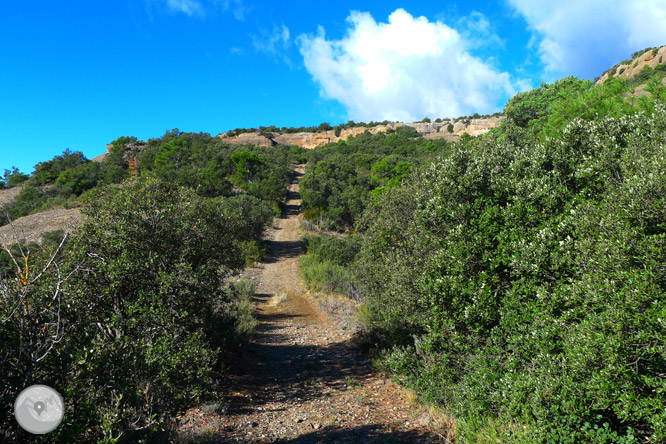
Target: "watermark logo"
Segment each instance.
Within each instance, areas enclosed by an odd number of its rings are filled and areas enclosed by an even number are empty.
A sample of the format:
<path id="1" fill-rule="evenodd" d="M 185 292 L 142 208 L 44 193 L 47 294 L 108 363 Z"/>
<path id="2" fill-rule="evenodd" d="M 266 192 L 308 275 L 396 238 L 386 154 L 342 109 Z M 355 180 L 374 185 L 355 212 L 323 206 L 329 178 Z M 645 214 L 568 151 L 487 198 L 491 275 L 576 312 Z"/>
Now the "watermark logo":
<path id="1" fill-rule="evenodd" d="M 34 434 L 43 434 L 53 431 L 61 422 L 64 415 L 64 405 L 63 400 L 59 393 L 49 386 L 43 385 L 33 385 L 24 389 L 17 398 L 14 405 L 14 413 L 17 421 L 22 428 L 27 431 Z"/>

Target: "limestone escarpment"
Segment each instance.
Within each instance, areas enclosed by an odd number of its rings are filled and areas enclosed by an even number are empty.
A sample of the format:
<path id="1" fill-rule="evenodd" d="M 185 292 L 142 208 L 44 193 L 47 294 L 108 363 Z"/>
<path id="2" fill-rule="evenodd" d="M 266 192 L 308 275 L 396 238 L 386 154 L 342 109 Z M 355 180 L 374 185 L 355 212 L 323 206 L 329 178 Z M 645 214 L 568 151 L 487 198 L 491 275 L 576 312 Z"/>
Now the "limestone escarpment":
<path id="1" fill-rule="evenodd" d="M 505 117 L 474 118 L 452 120 L 448 119 L 436 122 L 417 122 L 411 123 L 391 122 L 370 127 L 358 126 L 337 130 L 330 130 L 314 132 L 281 133 L 277 132 L 269 133 L 259 131 L 228 135 L 230 133 L 222 133 L 217 136 L 225 143 L 236 145 L 251 145 L 269 147 L 277 145 L 299 146 L 303 148 L 310 149 L 358 136 L 366 132 L 373 134 L 395 130 L 400 127 L 409 127 L 413 128 L 426 139 L 444 139 L 451 142 L 458 140 L 462 134 L 466 133 L 472 136 L 479 136 L 498 126 Z M 127 162 L 133 161 L 144 146 L 146 142 L 136 141 L 138 142 L 125 145 L 126 150 L 123 155 L 123 160 Z M 96 157 L 92 161 L 101 162 L 107 157 L 112 145 L 108 144 L 106 153 Z"/>
<path id="2" fill-rule="evenodd" d="M 259 133 L 243 133 L 232 137 L 228 137 L 224 139 L 225 142 L 230 144 L 245 145 L 252 145 L 268 147 L 276 145 L 276 142 L 272 139 L 264 136 Z"/>
<path id="3" fill-rule="evenodd" d="M 454 120 L 443 120 L 439 122 L 417 122 L 413 123 L 391 122 L 385 125 L 378 125 L 371 127 L 359 126 L 340 130 L 337 136 L 335 130 L 331 130 L 316 132 L 280 133 L 261 134 L 260 132 L 252 133 L 243 133 L 238 135 L 230 136 L 224 133 L 218 135 L 225 143 L 245 145 L 249 144 L 269 147 L 277 144 L 298 146 L 307 149 L 311 149 L 331 143 L 336 143 L 341 140 L 346 140 L 350 137 L 355 137 L 367 131 L 371 134 L 393 130 L 403 126 L 413 128 L 426 139 L 445 139 L 449 141 L 456 141 L 464 133 L 474 136 L 482 135 L 491 129 L 497 127 L 504 118 L 504 116 L 486 118 Z M 452 125 L 452 132 L 449 131 L 449 125 Z"/>

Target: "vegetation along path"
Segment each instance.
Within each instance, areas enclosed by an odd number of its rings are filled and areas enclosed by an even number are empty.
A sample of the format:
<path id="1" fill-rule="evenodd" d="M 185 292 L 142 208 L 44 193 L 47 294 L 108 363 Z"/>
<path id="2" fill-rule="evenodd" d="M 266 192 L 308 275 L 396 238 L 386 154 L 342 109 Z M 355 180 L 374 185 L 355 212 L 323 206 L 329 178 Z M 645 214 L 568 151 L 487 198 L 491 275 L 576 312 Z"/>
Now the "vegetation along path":
<path id="1" fill-rule="evenodd" d="M 338 328 L 335 321 L 319 310 L 306 293 L 299 274 L 298 264 L 302 249 L 300 223 L 302 219 L 298 181 L 303 174 L 303 166 L 296 166 L 283 217 L 276 218 L 270 233 L 270 257 L 266 262 L 248 271 L 245 277 L 254 279 L 257 286 L 256 315 L 260 323 L 242 363 L 232 376 L 231 398 L 224 413 L 212 415 L 204 408 L 189 413 L 181 428 L 185 435 L 198 442 L 313 443 L 388 443 L 411 442 L 425 443 L 446 442 L 442 435 L 432 431 L 435 421 L 430 413 L 414 405 L 409 395 L 372 369 L 369 359 L 351 343 L 351 334 Z"/>

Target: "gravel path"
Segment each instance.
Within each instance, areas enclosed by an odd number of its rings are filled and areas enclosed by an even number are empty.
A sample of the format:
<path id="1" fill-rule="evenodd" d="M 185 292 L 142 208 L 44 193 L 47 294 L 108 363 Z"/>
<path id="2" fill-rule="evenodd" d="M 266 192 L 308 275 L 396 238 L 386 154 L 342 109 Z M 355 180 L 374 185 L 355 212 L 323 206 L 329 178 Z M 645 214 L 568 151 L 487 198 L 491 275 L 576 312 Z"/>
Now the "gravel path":
<path id="1" fill-rule="evenodd" d="M 430 431 L 436 422 L 426 409 L 416 407 L 407 393 L 373 370 L 369 358 L 353 345 L 350 330 L 341 328 L 336 320 L 319 310 L 304 289 L 298 270 L 298 261 L 301 254 L 300 205 L 298 182 L 303 173 L 303 166 L 296 166 L 284 216 L 275 219 L 270 235 L 271 254 L 267 262 L 247 271 L 245 277 L 254 279 L 257 286 L 256 315 L 260 323 L 244 357 L 230 376 L 229 396 L 226 411 L 221 415 L 204 406 L 189 411 L 181 421 L 180 434 L 185 442 L 238 443 L 431 443 L 448 442 L 440 434 Z"/>

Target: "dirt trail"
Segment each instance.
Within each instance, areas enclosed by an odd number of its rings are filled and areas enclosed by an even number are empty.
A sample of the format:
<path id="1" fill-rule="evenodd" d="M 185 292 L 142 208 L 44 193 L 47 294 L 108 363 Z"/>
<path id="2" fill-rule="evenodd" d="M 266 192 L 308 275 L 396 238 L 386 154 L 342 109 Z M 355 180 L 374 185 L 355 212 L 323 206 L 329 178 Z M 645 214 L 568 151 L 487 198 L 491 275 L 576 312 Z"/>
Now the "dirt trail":
<path id="1" fill-rule="evenodd" d="M 429 431 L 430 415 L 412 405 L 405 392 L 372 370 L 368 357 L 350 343 L 351 334 L 339 328 L 334 321 L 317 309 L 305 291 L 298 270 L 299 257 L 302 253 L 300 223 L 300 199 L 298 181 L 303 173 L 303 167 L 297 165 L 283 216 L 275 219 L 270 235 L 270 257 L 267 262 L 247 272 L 245 277 L 254 279 L 257 286 L 257 317 L 260 323 L 243 360 L 231 376 L 230 396 L 225 414 L 213 415 L 201 408 L 190 412 L 180 430 L 193 442 L 311 443 L 424 443 L 445 442 L 440 436 Z"/>

